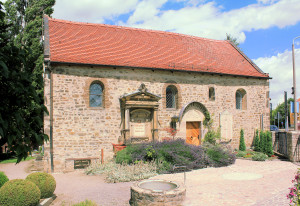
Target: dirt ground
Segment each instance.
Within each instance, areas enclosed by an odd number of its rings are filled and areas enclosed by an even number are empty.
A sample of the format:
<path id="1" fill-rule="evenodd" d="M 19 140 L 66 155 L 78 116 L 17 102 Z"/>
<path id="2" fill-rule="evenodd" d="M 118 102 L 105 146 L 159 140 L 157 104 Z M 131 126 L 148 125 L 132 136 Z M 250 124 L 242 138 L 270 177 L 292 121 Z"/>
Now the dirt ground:
<path id="1" fill-rule="evenodd" d="M 277 160 L 263 162 L 259 162 L 237 159 L 235 164 L 227 167 L 217 168 L 209 168 L 196 170 L 186 173 L 186 199 L 183 205 L 194 206 L 212 206 L 217 205 L 234 206 L 241 205 L 245 206 L 249 205 L 258 206 L 282 206 L 289 205 L 289 201 L 286 199 L 286 195 L 289 191 L 288 188 L 292 186 L 291 182 L 298 167 L 298 166 L 290 162 Z M 99 205 L 109 206 L 113 205 L 118 206 L 129 205 L 130 193 L 130 187 L 134 182 L 122 183 L 105 183 L 103 176 L 86 176 L 81 169 L 76 171 L 68 173 L 53 174 L 57 183 L 55 193 L 57 197 L 51 205 L 54 206 L 67 206 L 87 199 L 95 201 Z M 30 173 L 30 169 L 33 161 L 29 161 L 18 164 L 0 164 L 0 170 L 5 172 L 9 179 L 24 178 Z M 181 182 L 184 182 L 183 173 L 174 174 L 160 175 L 152 178 Z M 237 180 L 236 175 L 240 175 Z"/>

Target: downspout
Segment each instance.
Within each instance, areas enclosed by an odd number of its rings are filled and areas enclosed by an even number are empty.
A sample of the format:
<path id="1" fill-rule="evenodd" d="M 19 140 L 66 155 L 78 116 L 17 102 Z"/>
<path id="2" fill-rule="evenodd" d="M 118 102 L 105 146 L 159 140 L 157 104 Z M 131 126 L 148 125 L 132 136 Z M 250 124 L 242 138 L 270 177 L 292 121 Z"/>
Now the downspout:
<path id="1" fill-rule="evenodd" d="M 53 156 L 53 75 L 50 64 L 50 62 L 49 60 L 47 65 L 48 73 L 48 77 L 50 81 L 50 109 L 49 113 L 50 117 L 50 132 L 49 136 L 50 142 L 50 157 L 51 173 L 55 172 L 54 171 Z"/>
<path id="2" fill-rule="evenodd" d="M 49 113 L 50 117 L 50 138 L 50 155 L 51 173 L 55 172 L 54 171 L 53 158 L 53 74 L 51 69 L 50 60 L 50 50 L 49 31 L 49 17 L 45 15 L 43 17 L 43 34 L 44 54 L 44 63 L 47 64 L 48 76 L 48 77 L 50 81 L 50 109 Z"/>
<path id="3" fill-rule="evenodd" d="M 50 65 L 49 63 L 50 79 L 50 157 L 51 169 L 51 173 L 55 172 L 54 171 L 53 158 L 53 74 L 51 68 L 50 70 Z"/>

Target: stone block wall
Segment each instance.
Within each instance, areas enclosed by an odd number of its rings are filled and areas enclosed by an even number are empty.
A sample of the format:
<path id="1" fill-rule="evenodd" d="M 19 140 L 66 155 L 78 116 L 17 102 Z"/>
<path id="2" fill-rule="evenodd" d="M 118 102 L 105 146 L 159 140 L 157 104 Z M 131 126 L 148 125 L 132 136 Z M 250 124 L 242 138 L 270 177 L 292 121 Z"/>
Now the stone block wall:
<path id="1" fill-rule="evenodd" d="M 136 91 L 143 82 L 146 86 L 148 91 L 161 97 L 158 113 L 158 135 L 160 139 L 171 136 L 164 129 L 170 127 L 171 117 L 178 116 L 182 106 L 194 101 L 199 102 L 207 108 L 213 120 L 213 127 L 218 129 L 220 122 L 220 114 L 227 110 L 233 116 L 232 146 L 237 149 L 239 142 L 240 129 L 244 128 L 246 145 L 251 147 L 256 129 L 261 129 L 261 115 L 263 115 L 264 129 L 269 129 L 269 109 L 268 104 L 269 80 L 261 79 L 183 72 L 143 69 L 124 68 L 72 66 L 61 65 L 51 67 L 52 71 L 53 91 L 53 143 L 54 171 L 64 171 L 66 167 L 66 159 L 71 158 L 100 157 L 100 150 L 104 148 L 104 159 L 107 160 L 113 157 L 113 150 L 112 143 L 116 144 L 122 137 L 122 123 L 120 101 L 120 96 Z M 94 81 L 100 81 L 104 86 L 104 106 L 99 108 L 89 107 L 89 86 Z M 178 108 L 165 108 L 165 88 L 171 84 L 178 88 Z M 235 94 L 237 90 L 243 88 L 247 93 L 247 110 L 236 110 Z M 45 103 L 50 111 L 50 75 L 45 75 Z M 45 146 L 45 170 L 50 169 L 49 141 Z M 45 115 L 45 133 L 49 135 L 50 131 L 49 116 Z M 209 100 L 209 87 L 215 87 L 215 101 Z M 185 139 L 185 134 L 181 130 L 176 137 Z"/>
<path id="2" fill-rule="evenodd" d="M 299 131 L 295 132 L 294 131 L 292 132 L 288 132 L 287 135 L 287 148 L 288 158 L 289 160 L 294 162 L 295 161 L 300 161 L 300 133 Z"/>

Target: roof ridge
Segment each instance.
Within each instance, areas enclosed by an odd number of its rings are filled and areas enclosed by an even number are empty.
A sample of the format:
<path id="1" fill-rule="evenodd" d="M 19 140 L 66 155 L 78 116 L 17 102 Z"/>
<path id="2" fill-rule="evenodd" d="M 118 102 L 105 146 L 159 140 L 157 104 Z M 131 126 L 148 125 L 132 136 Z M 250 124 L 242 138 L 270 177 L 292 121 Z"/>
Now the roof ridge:
<path id="1" fill-rule="evenodd" d="M 185 34 L 173 32 L 150 29 L 139 28 L 126 26 L 116 25 L 105 24 L 101 23 L 97 23 L 81 22 L 73 21 L 58 19 L 47 16 L 50 19 L 48 20 L 53 20 L 53 21 L 65 23 L 82 25 L 101 26 L 114 28 L 121 29 L 125 29 L 129 30 L 149 32 L 165 34 L 192 38 L 197 39 L 202 39 L 206 41 L 221 42 L 223 42 L 227 40 L 223 40 L 211 39 L 197 36 Z"/>

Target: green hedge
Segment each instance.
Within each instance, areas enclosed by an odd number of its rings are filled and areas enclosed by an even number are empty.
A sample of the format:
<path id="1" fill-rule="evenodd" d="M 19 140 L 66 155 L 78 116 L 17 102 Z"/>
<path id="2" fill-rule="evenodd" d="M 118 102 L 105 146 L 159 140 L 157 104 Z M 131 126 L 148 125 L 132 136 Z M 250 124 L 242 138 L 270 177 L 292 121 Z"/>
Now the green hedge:
<path id="1" fill-rule="evenodd" d="M 3 206 L 35 206 L 39 203 L 41 195 L 41 193 L 38 187 L 32 182 L 27 180 L 19 179 L 15 179 L 5 183 L 0 189 L 0 205 Z"/>
<path id="2" fill-rule="evenodd" d="M 4 172 L 0 171 L 0 188 L 8 181 L 9 181 L 8 177 L 6 176 Z"/>
<path id="3" fill-rule="evenodd" d="M 56 186 L 56 182 L 53 176 L 50 174 L 42 172 L 34 172 L 36 173 L 32 173 L 26 177 L 26 180 L 30 181 L 36 184 L 40 190 L 41 192 L 41 198 L 47 198 L 52 196 L 55 190 Z"/>

